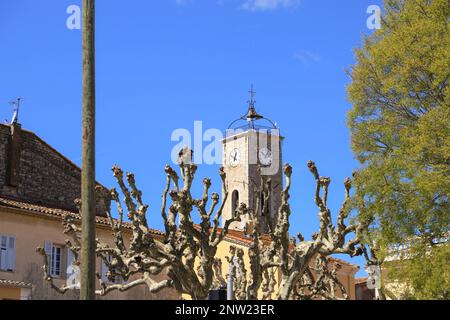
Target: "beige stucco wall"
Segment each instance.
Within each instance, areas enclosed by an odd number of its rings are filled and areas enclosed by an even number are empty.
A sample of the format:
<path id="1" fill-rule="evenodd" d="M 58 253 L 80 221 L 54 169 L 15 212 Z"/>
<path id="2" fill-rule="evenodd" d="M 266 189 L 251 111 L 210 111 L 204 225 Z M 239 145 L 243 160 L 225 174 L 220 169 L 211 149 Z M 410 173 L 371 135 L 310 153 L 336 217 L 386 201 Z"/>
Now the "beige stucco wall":
<path id="1" fill-rule="evenodd" d="M 20 300 L 21 296 L 21 289 L 19 288 L 1 287 L 0 288 L 0 300 Z"/>
<path id="2" fill-rule="evenodd" d="M 43 274 L 41 268 L 43 264 L 42 257 L 35 251 L 38 246 L 44 247 L 44 241 L 50 241 L 56 244 L 64 245 L 65 241 L 68 237 L 64 233 L 60 217 L 51 217 L 39 216 L 35 214 L 23 214 L 27 211 L 0 207 L 0 234 L 10 235 L 16 237 L 16 253 L 15 268 L 14 272 L 4 272 L 0 271 L 0 279 L 23 281 L 27 283 L 31 283 L 33 287 L 31 295 L 32 299 L 78 299 L 78 292 L 70 292 L 63 295 L 56 293 L 43 279 Z M 140 286 L 125 292 L 112 292 L 103 297 L 98 297 L 98 299 L 177 299 L 178 295 L 171 289 L 165 289 L 157 294 L 153 294 L 149 292 L 146 286 Z M 97 227 L 97 237 L 110 244 L 112 243 L 112 237 L 110 229 L 106 226 Z M 0 287 L 0 299 L 10 291 Z M 61 285 L 65 284 L 65 279 L 57 279 L 54 284 Z M 66 255 L 63 251 L 63 268 L 65 271 L 65 265 Z M 100 260 L 97 258 L 97 271 L 100 272 Z M 163 278 L 162 275 L 156 278 Z"/>

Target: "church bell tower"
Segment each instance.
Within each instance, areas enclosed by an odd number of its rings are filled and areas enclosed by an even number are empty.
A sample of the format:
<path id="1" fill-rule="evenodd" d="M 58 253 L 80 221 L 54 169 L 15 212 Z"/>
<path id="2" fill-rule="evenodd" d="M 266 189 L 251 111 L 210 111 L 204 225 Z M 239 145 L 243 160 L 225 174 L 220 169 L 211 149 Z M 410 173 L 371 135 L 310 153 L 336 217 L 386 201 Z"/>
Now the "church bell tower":
<path id="1" fill-rule="evenodd" d="M 245 203 L 249 209 L 256 211 L 256 201 L 261 201 L 257 215 L 263 215 L 262 208 L 265 202 L 261 194 L 261 179 L 263 175 L 271 180 L 270 194 L 267 213 L 273 217 L 277 215 L 278 209 L 281 203 L 281 191 L 283 182 L 282 173 L 282 138 L 275 123 L 256 112 L 254 97 L 255 93 L 252 86 L 248 103 L 248 110 L 246 114 L 232 122 L 228 128 L 225 137 L 222 141 L 223 147 L 223 157 L 222 161 L 227 178 L 228 198 L 224 206 L 222 225 L 233 216 L 240 203 Z M 230 229 L 244 231 L 249 227 L 247 215 L 241 217 L 241 222 L 235 222 L 230 225 Z M 268 232 L 268 228 L 265 223 L 265 219 L 261 219 L 261 232 Z"/>

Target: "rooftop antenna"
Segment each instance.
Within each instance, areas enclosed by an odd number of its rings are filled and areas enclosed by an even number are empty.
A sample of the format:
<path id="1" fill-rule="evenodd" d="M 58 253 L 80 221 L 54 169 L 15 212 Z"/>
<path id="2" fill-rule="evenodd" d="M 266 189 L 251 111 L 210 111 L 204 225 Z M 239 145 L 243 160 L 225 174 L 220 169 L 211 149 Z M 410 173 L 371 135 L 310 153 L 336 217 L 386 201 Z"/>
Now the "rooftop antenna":
<path id="1" fill-rule="evenodd" d="M 11 122 L 11 124 L 15 124 L 18 123 L 19 119 L 20 104 L 23 99 L 23 98 L 20 98 L 20 97 L 15 100 L 10 102 L 10 105 L 12 105 L 14 109 L 14 113 Z"/>

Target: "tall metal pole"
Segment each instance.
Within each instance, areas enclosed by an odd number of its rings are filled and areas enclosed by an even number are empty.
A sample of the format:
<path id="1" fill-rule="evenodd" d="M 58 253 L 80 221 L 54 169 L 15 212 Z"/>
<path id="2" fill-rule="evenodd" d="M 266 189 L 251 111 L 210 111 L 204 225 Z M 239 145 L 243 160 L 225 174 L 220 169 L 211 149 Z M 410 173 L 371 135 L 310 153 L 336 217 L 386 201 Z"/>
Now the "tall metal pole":
<path id="1" fill-rule="evenodd" d="M 83 0 L 82 43 L 82 62 L 83 66 L 82 83 L 83 96 L 82 101 L 82 160 L 81 195 L 82 205 L 81 209 L 82 221 L 81 248 L 81 255 L 80 259 L 81 267 L 80 300 L 95 300 L 95 274 L 96 270 L 95 257 L 95 221 L 96 211 L 95 188 L 95 35 L 95 0 Z"/>

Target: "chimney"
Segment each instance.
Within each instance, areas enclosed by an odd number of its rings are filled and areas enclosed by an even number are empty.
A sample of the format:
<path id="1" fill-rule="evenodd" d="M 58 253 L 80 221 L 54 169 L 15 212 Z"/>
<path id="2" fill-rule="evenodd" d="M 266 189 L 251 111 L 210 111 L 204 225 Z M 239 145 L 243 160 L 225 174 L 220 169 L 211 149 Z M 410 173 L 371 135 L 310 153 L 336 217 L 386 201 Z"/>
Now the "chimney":
<path id="1" fill-rule="evenodd" d="M 22 132 L 21 125 L 17 122 L 13 122 L 10 126 L 10 134 L 8 144 L 7 161 L 6 184 L 12 187 L 17 187 L 19 182 L 19 172 L 20 158 L 22 139 Z"/>

